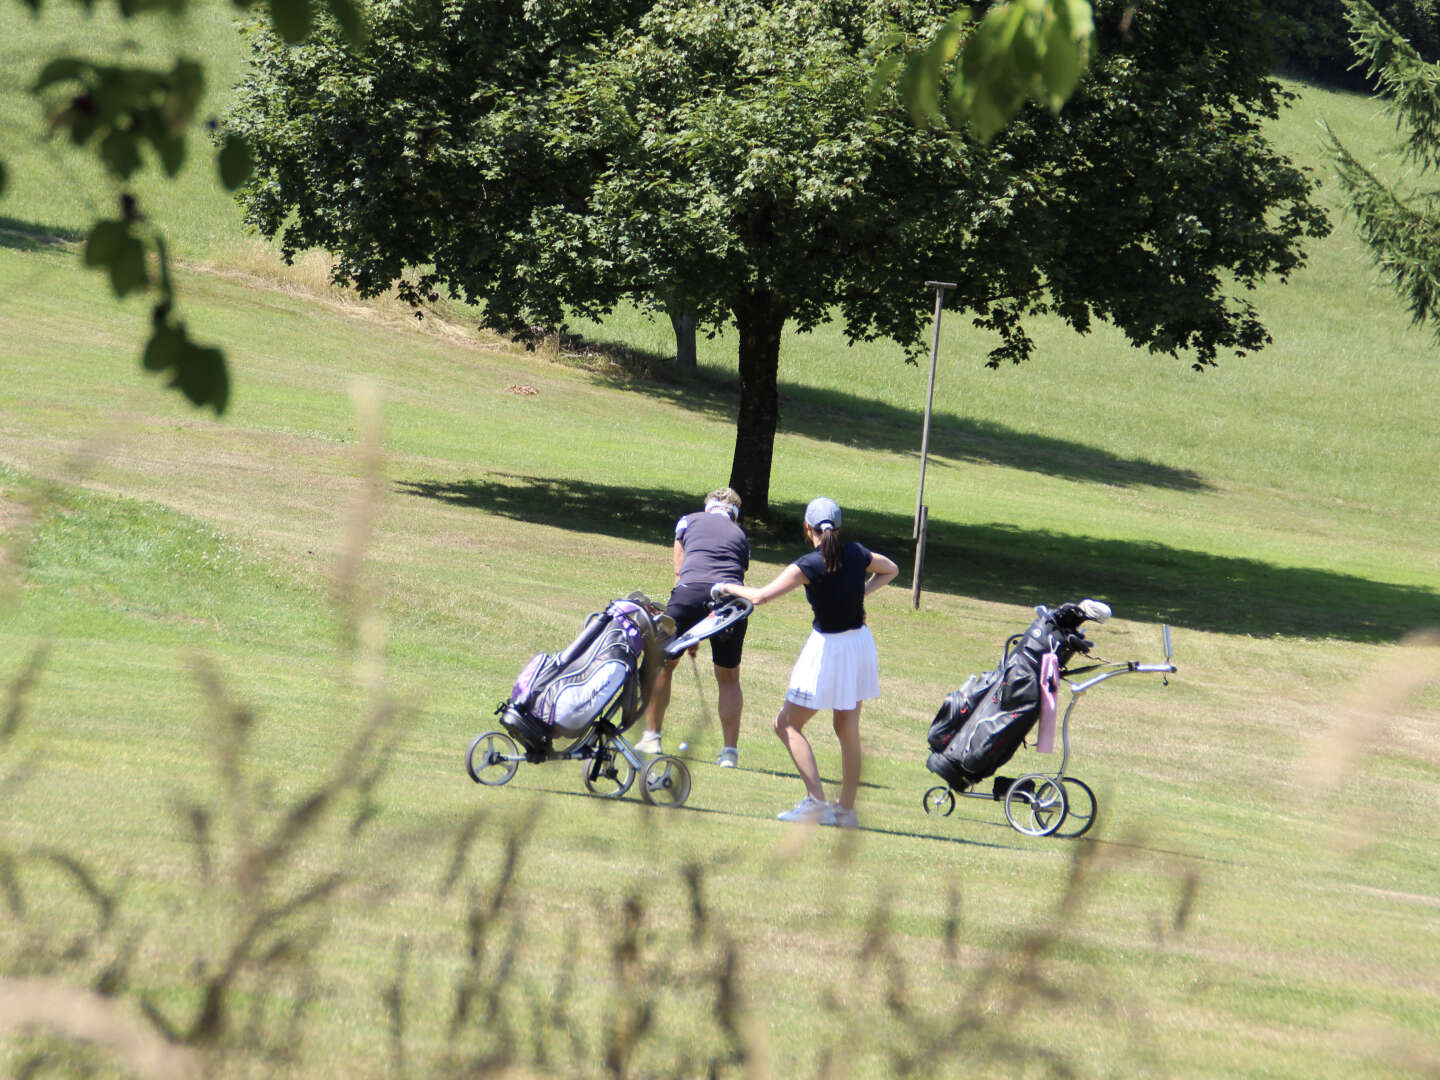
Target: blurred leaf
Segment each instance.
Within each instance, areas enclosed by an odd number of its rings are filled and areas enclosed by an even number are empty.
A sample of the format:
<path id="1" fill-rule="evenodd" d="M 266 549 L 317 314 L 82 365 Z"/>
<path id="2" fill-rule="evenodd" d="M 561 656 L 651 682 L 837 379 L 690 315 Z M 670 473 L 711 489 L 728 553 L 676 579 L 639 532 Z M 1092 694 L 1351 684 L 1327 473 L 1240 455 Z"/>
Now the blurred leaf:
<path id="1" fill-rule="evenodd" d="M 873 112 L 893 78 L 896 71 L 904 58 L 897 53 L 883 59 L 876 67 L 872 75 L 867 92 L 865 107 L 867 112 Z"/>
<path id="2" fill-rule="evenodd" d="M 968 102 L 967 119 L 982 142 L 987 142 L 1005 127 L 1012 115 L 1007 100 L 998 99 L 989 88 L 981 88 Z"/>
<path id="3" fill-rule="evenodd" d="M 146 270 L 144 244 L 137 238 L 129 237 L 121 246 L 115 257 L 108 263 L 112 287 L 118 297 L 124 297 L 133 291 L 144 289 L 148 283 Z"/>
<path id="4" fill-rule="evenodd" d="M 270 0 L 271 18 L 278 35 L 288 43 L 295 43 L 304 39 L 309 33 L 312 22 L 312 13 L 309 0 Z"/>
<path id="5" fill-rule="evenodd" d="M 174 177 L 180 171 L 185 157 L 186 143 L 183 136 L 171 136 L 152 140 L 164 170 L 167 176 Z"/>
<path id="6" fill-rule="evenodd" d="M 250 176 L 253 166 L 253 161 L 248 144 L 243 137 L 230 133 L 225 139 L 224 144 L 218 156 L 218 165 L 221 182 L 227 190 L 234 190 L 241 186 Z"/>
<path id="7" fill-rule="evenodd" d="M 47 63 L 41 71 L 32 87 L 33 92 L 43 91 L 58 82 L 69 79 L 78 79 L 87 72 L 93 72 L 93 65 L 73 57 L 58 57 Z"/>
<path id="8" fill-rule="evenodd" d="M 1057 112 L 1073 91 L 1084 69 L 1084 54 L 1082 46 L 1073 39 L 1069 30 L 1057 19 L 1051 26 L 1047 34 L 1048 39 L 1042 67 L 1042 77 L 1049 96 L 1049 107 Z"/>
<path id="9" fill-rule="evenodd" d="M 142 363 L 145 369 L 154 372 L 161 372 L 173 368 L 178 360 L 184 338 L 183 331 L 161 316 L 156 322 L 150 339 L 142 355 Z"/>
<path id="10" fill-rule="evenodd" d="M 123 297 L 134 290 L 144 288 L 148 282 L 145 261 L 145 250 L 143 242 L 131 233 L 127 222 L 111 220 L 98 222 L 92 229 L 87 239 L 83 257 L 85 265 L 94 268 L 104 268 L 109 271 L 112 287 L 118 297 Z"/>
<path id="11" fill-rule="evenodd" d="M 358 5 L 351 0 L 327 0 L 329 9 L 339 25 L 347 41 L 353 45 L 363 44 L 366 38 L 366 26 Z"/>
<path id="12" fill-rule="evenodd" d="M 152 372 L 171 372 L 168 386 L 179 390 L 197 407 L 210 406 L 218 416 L 224 412 L 228 404 L 229 380 L 223 352 L 217 348 L 197 345 L 190 340 L 184 323 L 171 321 L 161 308 L 150 339 L 142 355 L 143 367 Z"/>
<path id="13" fill-rule="evenodd" d="M 106 220 L 95 223 L 87 239 L 84 252 L 84 264 L 93 268 L 107 265 L 111 260 L 128 235 L 128 227 L 124 221 Z"/>
<path id="14" fill-rule="evenodd" d="M 1075 42 L 1087 42 L 1094 34 L 1093 12 L 1090 4 L 1085 0 L 1063 0 L 1056 8 Z"/>
<path id="15" fill-rule="evenodd" d="M 98 151 L 98 155 L 108 171 L 122 179 L 128 179 L 141 165 L 141 159 L 138 148 L 138 141 L 135 136 L 127 132 L 112 130 L 101 141 Z"/>
<path id="16" fill-rule="evenodd" d="M 926 60 L 927 53 L 911 58 L 902 76 L 901 86 L 903 98 L 912 121 L 917 127 L 928 128 L 935 125 L 939 118 L 937 103 L 939 82 L 934 78 L 934 69 Z"/>
<path id="17" fill-rule="evenodd" d="M 177 61 L 170 74 L 171 91 L 182 102 L 189 106 L 186 110 L 183 119 L 172 116 L 172 120 L 179 119 L 182 123 L 187 122 L 194 106 L 203 95 L 205 83 L 203 66 L 198 62 L 182 58 Z"/>

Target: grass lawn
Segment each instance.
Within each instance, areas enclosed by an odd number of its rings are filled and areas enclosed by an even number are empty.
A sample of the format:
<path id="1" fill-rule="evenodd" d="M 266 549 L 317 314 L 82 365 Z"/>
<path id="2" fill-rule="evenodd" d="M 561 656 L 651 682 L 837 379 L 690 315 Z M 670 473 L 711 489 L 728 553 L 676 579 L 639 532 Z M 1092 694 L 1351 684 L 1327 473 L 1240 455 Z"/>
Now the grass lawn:
<path id="1" fill-rule="evenodd" d="M 786 339 L 772 497 L 782 524 L 753 534 L 759 582 L 798 555 L 798 512 L 816 492 L 839 499 L 849 532 L 902 563 L 901 579 L 869 605 L 882 659 L 882 698 L 865 708 L 866 770 L 858 834 L 795 830 L 773 820 L 802 791 L 768 724 L 809 620 L 798 597 L 757 613 L 747 639 L 741 768 L 718 771 L 712 697 L 679 669 L 666 746 L 687 740 L 695 790 L 679 812 L 586 795 L 578 765 L 525 765 L 505 788 L 471 785 L 461 759 L 530 654 L 568 643 L 588 612 L 637 587 L 664 599 L 671 523 L 728 474 L 733 437 L 733 342 L 702 340 L 702 372 L 687 380 L 658 360 L 613 364 L 602 350 L 554 357 L 495 345 L 454 327 L 252 274 L 263 263 L 201 177 L 174 225 L 186 316 L 198 340 L 225 342 L 236 390 L 223 421 L 188 410 L 137 370 L 144 307 L 113 304 L 72 246 L 87 208 L 59 183 L 15 188 L 1 205 L 0 558 L 0 678 L 12 691 L 0 728 L 0 1026 L 5 1067 L 76 1074 L 142 1053 L 158 1030 L 199 1042 L 204 1066 L 233 1075 L 651 1075 L 878 1076 L 1005 1070 L 1016 1076 L 1433 1076 L 1440 1056 L 1438 648 L 1406 637 L 1440 621 L 1436 345 L 1397 310 L 1343 220 L 1293 283 L 1257 295 L 1276 344 L 1203 376 L 1098 332 L 1084 339 L 1041 325 L 1037 359 L 1020 370 L 984 370 L 985 338 L 947 316 L 927 486 L 931 528 L 922 607 L 908 597 L 923 372 L 882 346 L 848 349 L 834 330 Z M 1074 769 L 1099 795 L 1099 823 L 1085 842 L 1020 837 L 993 803 L 963 800 L 950 818 L 923 814 L 925 728 L 942 698 L 1028 622 L 1030 604 L 1106 598 L 1117 617 L 1091 633 L 1104 657 L 1158 660 L 1161 621 L 1174 626 L 1178 677 L 1114 679 L 1076 711 Z M 1374 154 L 1388 133 L 1365 99 L 1307 90 L 1275 138 L 1319 169 L 1317 116 Z M 581 333 L 643 358 L 666 351 L 665 328 L 627 312 Z M 61 1045 L 26 1019 L 75 1032 L 101 1006 L 115 1010 L 124 1037 Z M 839 771 L 835 742 L 818 720 L 813 733 L 826 778 Z M 20 75 L 5 75 L 0 116 L 21 119 Z M 58 985 L 85 996 L 45 1012 L 33 990 Z M 1023 750 L 1009 772 L 1048 764 Z"/>

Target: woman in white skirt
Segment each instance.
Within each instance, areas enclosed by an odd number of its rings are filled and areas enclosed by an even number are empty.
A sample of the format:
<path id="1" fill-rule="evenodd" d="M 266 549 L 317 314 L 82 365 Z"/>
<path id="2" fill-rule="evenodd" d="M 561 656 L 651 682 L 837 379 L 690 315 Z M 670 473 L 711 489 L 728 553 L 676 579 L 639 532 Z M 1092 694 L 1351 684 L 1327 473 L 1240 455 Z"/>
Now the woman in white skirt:
<path id="1" fill-rule="evenodd" d="M 806 795 L 794 808 L 778 815 L 780 819 L 855 828 L 858 824 L 855 803 L 861 773 L 860 703 L 879 694 L 878 661 L 874 640 L 865 620 L 864 596 L 890 582 L 899 572 L 895 562 L 859 543 L 840 539 L 841 510 L 832 498 L 822 497 L 812 500 L 806 508 L 804 534 L 814 549 L 785 568 L 771 583 L 759 588 L 727 583 L 716 588 L 744 598 L 758 606 L 803 585 L 814 614 L 813 628 L 792 670 L 788 692 L 775 722 L 776 733 L 791 755 L 805 785 Z M 842 758 L 842 782 L 837 802 L 827 803 L 812 748 L 802 728 L 820 710 L 831 709 Z"/>

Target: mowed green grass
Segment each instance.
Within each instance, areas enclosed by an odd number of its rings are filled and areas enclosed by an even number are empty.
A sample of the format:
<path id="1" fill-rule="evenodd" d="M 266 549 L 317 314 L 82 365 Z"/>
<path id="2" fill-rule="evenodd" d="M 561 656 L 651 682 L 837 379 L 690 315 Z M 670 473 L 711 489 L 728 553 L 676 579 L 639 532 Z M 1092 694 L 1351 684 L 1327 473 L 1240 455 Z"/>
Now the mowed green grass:
<path id="1" fill-rule="evenodd" d="M 926 491 L 932 529 L 921 609 L 908 594 L 924 373 L 887 346 L 847 347 L 834 329 L 786 340 L 772 498 L 782 523 L 754 533 L 759 581 L 797 555 L 799 509 L 821 491 L 846 507 L 848 531 L 902 563 L 901 580 L 869 606 L 882 657 L 883 697 L 865 708 L 866 770 L 858 835 L 807 834 L 773 820 L 801 791 L 769 724 L 808 621 L 797 597 L 760 611 L 747 640 L 741 769 L 713 768 L 719 735 L 687 661 L 678 672 L 667 744 L 688 738 L 695 790 L 678 813 L 586 796 L 577 764 L 526 766 L 502 789 L 471 785 L 461 758 L 529 655 L 565 645 L 588 612 L 635 588 L 666 595 L 671 522 L 727 476 L 733 440 L 733 338 L 701 342 L 701 376 L 493 347 L 458 329 L 216 272 L 245 244 L 228 203 L 193 176 L 175 194 L 183 307 L 196 337 L 226 345 L 236 392 L 223 421 L 190 411 L 137 370 L 144 306 L 114 304 L 68 245 L 36 242 L 84 223 L 85 202 L 47 149 L 24 161 L 40 175 L 2 201 L 0 515 L 7 536 L 0 676 L 13 686 L 41 645 L 49 647 L 0 747 L 6 806 L 0 841 L 28 905 L 5 908 L 1 975 L 58 974 L 85 986 L 129 947 L 128 1006 L 142 998 L 183 1020 L 246 902 L 226 888 L 223 856 L 203 874 L 185 807 L 222 800 L 220 704 L 203 689 L 202 663 L 255 718 L 247 740 L 253 815 L 267 824 L 332 771 L 382 687 L 402 708 L 368 828 L 346 829 L 363 793 L 349 792 L 305 850 L 276 873 L 290 888 L 345 872 L 309 976 L 244 985 L 274 1039 L 284 1001 L 309 1003 L 288 1059 L 236 1035 L 222 1068 L 328 1076 L 440 1071 L 486 1053 L 545 1074 L 603 1073 L 630 1002 L 655 1010 L 628 1072 L 704 1076 L 704 1062 L 738 1039 L 758 1076 L 941 1074 L 983 1068 L 1036 1077 L 1061 1064 L 1089 1076 L 1426 1076 L 1440 1049 L 1435 650 L 1398 646 L 1408 633 L 1440 622 L 1436 345 L 1396 309 L 1343 220 L 1293 283 L 1257 294 L 1276 345 L 1207 373 L 1128 350 L 1116 334 L 1039 326 L 1037 359 L 1020 370 L 984 370 L 985 339 L 947 312 Z M 1101 798 L 1094 843 L 1026 839 L 1007 828 L 996 804 L 964 801 L 950 818 L 923 815 L 925 729 L 941 699 L 1029 621 L 1029 604 L 1107 598 L 1117 617 L 1091 633 L 1106 658 L 1157 660 L 1161 620 L 1174 626 L 1177 678 L 1123 677 L 1097 689 L 1075 715 L 1073 768 Z M 1317 116 L 1378 155 L 1389 131 L 1369 101 L 1308 90 L 1275 138 L 1319 169 Z M 125 900 L 103 934 L 81 889 L 38 853 L 68 851 Z M 667 328 L 623 312 L 585 338 L 663 356 Z M 367 498 L 363 411 L 359 380 L 378 398 L 383 455 L 377 501 Z M 499 990 L 488 1012 L 448 1025 L 465 978 Z M 235 59 L 214 25 L 193 37 L 222 70 Z M 365 561 L 340 605 L 333 596 L 337 568 L 362 549 Z M 839 771 L 834 742 L 818 719 L 813 733 L 826 777 Z M 0 109 L 19 117 L 25 104 L 6 83 Z M 1006 772 L 1052 764 L 1025 750 Z M 12 1071 L 35 1048 L 8 1043 Z"/>

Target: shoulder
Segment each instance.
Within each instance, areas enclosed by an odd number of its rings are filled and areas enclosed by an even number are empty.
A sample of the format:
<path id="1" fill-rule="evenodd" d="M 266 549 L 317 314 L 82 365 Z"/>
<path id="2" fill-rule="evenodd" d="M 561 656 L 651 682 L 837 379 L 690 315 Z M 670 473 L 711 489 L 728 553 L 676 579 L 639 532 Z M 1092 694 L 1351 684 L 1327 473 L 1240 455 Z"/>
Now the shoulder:
<path id="1" fill-rule="evenodd" d="M 692 515 L 686 515 L 677 520 L 675 527 L 675 536 L 677 540 L 681 538 L 689 526 Z"/>
<path id="2" fill-rule="evenodd" d="M 813 570 L 816 566 L 823 574 L 824 568 L 824 557 L 818 548 L 806 553 L 793 561 L 792 565 L 799 567 L 802 571 L 807 573 L 807 577 L 813 578 L 816 574 L 807 572 Z"/>

